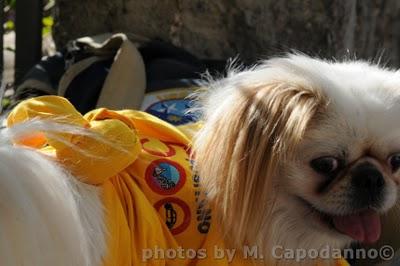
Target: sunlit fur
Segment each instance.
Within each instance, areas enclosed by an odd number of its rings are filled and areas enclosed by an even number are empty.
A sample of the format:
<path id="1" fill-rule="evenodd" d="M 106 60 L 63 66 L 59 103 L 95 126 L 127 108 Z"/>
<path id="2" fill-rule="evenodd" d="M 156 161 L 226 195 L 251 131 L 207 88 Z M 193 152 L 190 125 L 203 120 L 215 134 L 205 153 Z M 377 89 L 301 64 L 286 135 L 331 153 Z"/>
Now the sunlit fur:
<path id="1" fill-rule="evenodd" d="M 73 127 L 37 121 L 32 121 L 17 126 L 11 129 L 4 129 L 0 131 L 0 229 L 0 257 L 1 265 L 15 266 L 19 265 L 40 266 L 69 266 L 74 265 L 78 266 L 101 265 L 101 261 L 105 251 L 105 233 L 103 211 L 98 189 L 77 181 L 76 177 L 72 177 L 68 172 L 57 165 L 53 159 L 35 150 L 20 146 L 12 145 L 11 141 L 38 131 L 46 130 L 62 132 L 77 131 Z"/>
<path id="2" fill-rule="evenodd" d="M 309 123 L 315 113 L 327 103 L 318 91 L 295 84 L 287 84 L 273 80 L 270 84 L 248 86 L 234 93 L 221 103 L 221 107 L 217 109 L 206 117 L 207 122 L 197 136 L 196 151 L 196 162 L 199 169 L 199 173 L 208 189 L 209 196 L 215 199 L 215 204 L 221 208 L 219 214 L 224 221 L 224 226 L 236 233 L 230 235 L 236 244 L 250 241 L 261 237 L 260 230 L 265 230 L 270 213 L 268 204 L 271 193 L 264 193 L 274 186 L 271 179 L 266 177 L 277 175 L 280 161 L 288 159 L 303 137 Z M 248 228 L 253 228 L 252 234 L 248 234 Z"/>
<path id="3" fill-rule="evenodd" d="M 272 246 L 281 245 L 287 248 L 321 249 L 327 245 L 332 248 L 343 248 L 352 242 L 349 237 L 317 223 L 314 210 L 305 205 L 299 198 L 305 199 L 315 209 L 333 215 L 350 215 L 348 192 L 350 176 L 345 172 L 336 186 L 325 193 L 318 193 L 317 188 L 324 179 L 313 171 L 309 164 L 312 159 L 326 155 L 338 155 L 345 150 L 349 168 L 365 160 L 371 160 L 384 172 L 387 187 L 383 204 L 377 211 L 384 214 L 395 204 L 400 173 L 390 173 L 387 157 L 392 153 L 400 151 L 400 73 L 361 61 L 338 62 L 315 59 L 300 55 L 289 55 L 285 57 L 268 60 L 253 68 L 242 71 L 232 71 L 226 78 L 210 82 L 210 92 L 200 97 L 203 104 L 204 126 L 197 135 L 194 144 L 194 151 L 197 169 L 208 192 L 210 200 L 216 208 L 215 212 L 226 239 L 231 246 L 241 248 L 245 245 L 257 245 L 262 248 L 264 256 L 271 259 Z M 274 261 L 278 264 L 300 264 L 293 261 Z M 311 261 L 304 261 L 304 265 L 310 265 Z"/>

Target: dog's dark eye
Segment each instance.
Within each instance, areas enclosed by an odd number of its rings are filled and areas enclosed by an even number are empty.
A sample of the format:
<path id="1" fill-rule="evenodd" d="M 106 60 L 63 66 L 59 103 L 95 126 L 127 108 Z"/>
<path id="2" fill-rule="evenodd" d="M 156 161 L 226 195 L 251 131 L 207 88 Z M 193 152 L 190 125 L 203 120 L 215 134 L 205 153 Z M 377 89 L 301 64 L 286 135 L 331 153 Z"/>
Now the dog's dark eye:
<path id="1" fill-rule="evenodd" d="M 393 155 L 389 157 L 389 161 L 390 165 L 391 166 L 393 171 L 395 171 L 399 169 L 400 167 L 400 153 L 396 153 L 398 154 L 393 154 Z"/>
<path id="2" fill-rule="evenodd" d="M 324 156 L 326 157 L 322 157 L 312 160 L 310 164 L 313 169 L 317 172 L 321 174 L 332 174 L 338 169 L 339 165 L 339 161 L 337 158 L 328 156 Z"/>

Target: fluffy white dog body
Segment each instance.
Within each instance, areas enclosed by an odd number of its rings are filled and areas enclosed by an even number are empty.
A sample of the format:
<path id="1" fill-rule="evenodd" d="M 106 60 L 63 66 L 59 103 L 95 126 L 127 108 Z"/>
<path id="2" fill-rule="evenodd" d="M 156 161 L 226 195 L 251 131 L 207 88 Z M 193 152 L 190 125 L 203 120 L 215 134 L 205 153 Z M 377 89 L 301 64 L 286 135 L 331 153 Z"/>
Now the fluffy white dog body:
<path id="1" fill-rule="evenodd" d="M 283 261 L 273 256 L 273 247 L 314 249 L 347 247 L 351 242 L 374 243 L 381 237 L 381 216 L 396 205 L 400 175 L 400 73 L 363 62 L 329 62 L 296 55 L 281 58 L 271 59 L 249 70 L 238 72 L 232 71 L 228 77 L 211 83 L 209 92 L 202 96 L 204 123 L 195 138 L 193 146 L 197 170 L 214 210 L 216 226 L 220 226 L 226 247 L 241 249 L 245 246 L 259 246 L 268 263 L 299 265 L 297 261 Z M 106 230 L 100 189 L 80 182 L 61 166 L 57 166 L 53 159 L 37 150 L 6 143 L 23 138 L 34 132 L 72 132 L 76 134 L 86 134 L 84 129 L 78 129 L 70 125 L 58 125 L 36 120 L 22 124 L 16 124 L 2 132 L 3 146 L 0 150 L 0 229 L 0 258 L 2 265 L 102 265 L 102 258 L 107 251 Z M 302 263 L 311 265 L 306 258 Z"/>

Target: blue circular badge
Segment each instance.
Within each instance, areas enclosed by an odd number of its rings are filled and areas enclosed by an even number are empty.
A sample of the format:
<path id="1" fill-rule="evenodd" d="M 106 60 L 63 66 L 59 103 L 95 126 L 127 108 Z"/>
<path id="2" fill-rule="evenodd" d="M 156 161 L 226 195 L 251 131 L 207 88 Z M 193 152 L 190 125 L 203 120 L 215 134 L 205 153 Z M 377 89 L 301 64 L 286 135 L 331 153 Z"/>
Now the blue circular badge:
<path id="1" fill-rule="evenodd" d="M 184 184 L 186 180 L 186 176 L 185 171 L 180 165 L 172 161 L 164 159 L 154 161 L 147 167 L 145 177 L 146 177 L 146 181 L 150 188 L 157 193 L 163 195 L 170 195 L 174 194 L 181 189 Z"/>

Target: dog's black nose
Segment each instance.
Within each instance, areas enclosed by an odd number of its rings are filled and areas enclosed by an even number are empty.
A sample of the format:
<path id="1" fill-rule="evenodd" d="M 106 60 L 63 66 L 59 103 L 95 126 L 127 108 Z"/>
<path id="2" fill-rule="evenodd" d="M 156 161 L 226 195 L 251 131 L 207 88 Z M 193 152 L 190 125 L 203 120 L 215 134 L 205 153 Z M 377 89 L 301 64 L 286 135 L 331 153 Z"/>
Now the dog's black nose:
<path id="1" fill-rule="evenodd" d="M 351 172 L 352 176 L 352 181 L 351 179 L 352 187 L 354 192 L 355 204 L 360 205 L 359 207 L 374 205 L 379 205 L 380 201 L 382 200 L 382 196 L 385 184 L 384 178 L 382 174 L 373 164 L 366 162 L 358 166 Z"/>

